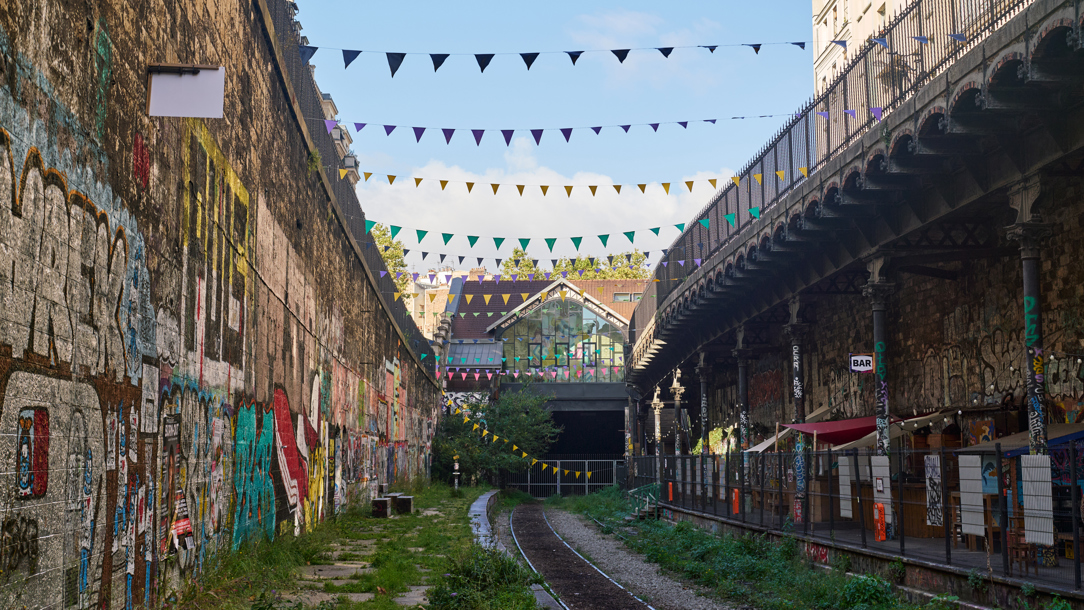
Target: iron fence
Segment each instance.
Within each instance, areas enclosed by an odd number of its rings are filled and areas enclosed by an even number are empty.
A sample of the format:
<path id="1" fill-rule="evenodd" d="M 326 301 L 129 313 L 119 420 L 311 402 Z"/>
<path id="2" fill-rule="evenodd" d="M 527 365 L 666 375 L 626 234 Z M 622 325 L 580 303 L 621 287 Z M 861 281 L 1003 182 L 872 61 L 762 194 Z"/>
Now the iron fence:
<path id="1" fill-rule="evenodd" d="M 1020 455 L 1021 450 L 1002 451 L 1000 443 L 985 451 L 965 449 L 896 450 L 889 456 L 876 456 L 865 450 L 741 453 L 727 455 L 642 457 L 632 458 L 631 485 L 636 488 L 657 483 L 660 512 L 678 509 L 709 514 L 720 520 L 755 529 L 796 534 L 804 539 L 804 551 L 816 560 L 827 561 L 830 545 L 875 550 L 988 573 L 1021 576 L 1056 587 L 1081 589 L 1081 479 L 1084 475 L 1084 440 L 1075 440 L 1046 456 Z"/>
<path id="2" fill-rule="evenodd" d="M 634 343 L 666 299 L 698 265 L 734 239 L 758 217 L 870 130 L 922 87 L 931 82 L 964 53 L 981 43 L 992 32 L 1026 7 L 1034 0 L 917 0 L 905 6 L 876 36 L 861 42 L 844 67 L 822 86 L 738 173 L 739 181 L 725 185 L 689 222 L 662 259 L 666 264 L 656 265 L 653 282 L 649 282 L 630 322 L 630 343 Z M 707 227 L 698 221 L 708 219 Z"/>
<path id="3" fill-rule="evenodd" d="M 518 489 L 527 493 L 536 498 L 543 498 L 555 495 L 585 495 L 615 485 L 621 485 L 625 479 L 625 461 L 617 459 L 586 459 L 558 460 L 544 459 L 538 461 L 526 470 L 516 473 L 508 473 L 504 479 L 506 488 Z"/>

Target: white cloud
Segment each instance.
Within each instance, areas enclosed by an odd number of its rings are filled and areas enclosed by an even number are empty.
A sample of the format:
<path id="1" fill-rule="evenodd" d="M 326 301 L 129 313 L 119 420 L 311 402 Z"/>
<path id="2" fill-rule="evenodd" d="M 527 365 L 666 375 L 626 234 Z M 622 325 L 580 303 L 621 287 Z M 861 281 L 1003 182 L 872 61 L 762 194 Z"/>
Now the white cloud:
<path id="1" fill-rule="evenodd" d="M 720 188 L 733 171 L 727 168 L 685 176 L 671 184 L 668 196 L 658 182 L 649 183 L 642 194 L 636 184 L 623 184 L 618 195 L 609 176 L 585 171 L 567 177 L 545 166 L 538 166 L 529 146 L 522 146 L 518 139 L 506 157 L 507 168 L 492 168 L 477 174 L 435 159 L 388 184 L 385 176 L 375 176 L 357 186 L 358 198 L 370 220 L 404 227 L 399 237 L 410 251 L 407 262 L 419 271 L 438 265 L 438 252 L 452 256 L 444 263 L 458 263 L 457 256 L 465 256 L 464 267 L 473 266 L 476 257 L 486 257 L 485 263 L 492 271 L 495 257 L 507 258 L 519 238 L 531 238 L 528 254 L 543 261 L 577 254 L 569 237 L 583 237 L 580 253 L 598 256 L 637 248 L 654 252 L 650 261 L 657 261 L 658 251 L 669 246 L 678 233 L 673 224 L 687 222 L 705 205 L 714 192 L 706 179 L 717 178 Z M 551 254 L 543 239 L 548 237 L 559 238 Z M 481 236 L 474 249 L 468 246 L 467 235 Z M 414 229 L 430 231 L 418 245 Z M 499 251 L 495 249 L 492 237 L 507 238 Z M 440 233 L 452 233 L 456 236 L 445 246 Z M 607 248 L 602 247 L 598 234 L 610 234 Z M 621 233 L 636 230 L 634 244 Z M 696 180 L 691 194 L 683 182 Z M 540 185 L 549 185 L 548 195 L 543 196 Z M 413 177 L 424 178 L 420 186 L 415 187 Z M 443 192 L 438 180 L 450 180 Z M 495 196 L 490 183 L 501 184 Z M 574 186 L 571 196 L 566 193 L 565 184 Z M 464 182 L 475 182 L 469 194 Z M 431 252 L 422 263 L 421 251 Z M 660 226 L 659 237 L 649 230 Z M 526 185 L 520 196 L 516 184 Z M 588 186 L 598 186 L 593 197 Z"/>

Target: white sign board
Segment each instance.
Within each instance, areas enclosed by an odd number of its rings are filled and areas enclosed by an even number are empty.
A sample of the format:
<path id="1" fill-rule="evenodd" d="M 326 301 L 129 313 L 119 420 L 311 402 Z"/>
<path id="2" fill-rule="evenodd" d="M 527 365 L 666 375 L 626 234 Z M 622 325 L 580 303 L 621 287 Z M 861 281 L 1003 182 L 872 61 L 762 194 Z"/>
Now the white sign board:
<path id="1" fill-rule="evenodd" d="M 148 77 L 148 116 L 211 118 L 223 118 L 225 68 L 212 66 L 184 67 L 175 66 L 161 67 L 150 66 Z"/>
<path id="2" fill-rule="evenodd" d="M 870 372 L 874 370 L 874 356 L 871 354 L 850 354 L 850 372 Z"/>

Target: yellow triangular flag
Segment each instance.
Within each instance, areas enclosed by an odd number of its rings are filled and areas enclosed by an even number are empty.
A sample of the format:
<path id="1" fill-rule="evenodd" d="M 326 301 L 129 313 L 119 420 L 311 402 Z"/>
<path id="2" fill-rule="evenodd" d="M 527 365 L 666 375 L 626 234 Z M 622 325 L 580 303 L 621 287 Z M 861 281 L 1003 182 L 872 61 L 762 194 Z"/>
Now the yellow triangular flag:
<path id="1" fill-rule="evenodd" d="M 778 177 L 780 180 L 784 180 L 784 178 L 785 174 L 783 170 L 780 170 L 775 172 Z"/>
<path id="2" fill-rule="evenodd" d="M 600 286 L 599 288 L 598 286 L 598 290 L 601 294 L 604 290 L 604 287 Z"/>
<path id="3" fill-rule="evenodd" d="M 400 297 L 402 293 L 400 292 L 394 292 L 394 300 L 398 300 Z"/>
<path id="4" fill-rule="evenodd" d="M 430 295 L 429 293 L 429 298 L 430 302 L 433 302 L 436 296 L 437 296 L 436 293 L 431 293 Z"/>
<path id="5" fill-rule="evenodd" d="M 668 194 L 669 190 L 670 183 L 662 183 L 662 185 L 666 194 Z"/>
<path id="6" fill-rule="evenodd" d="M 339 169 L 340 180 L 341 179 L 343 179 L 348 172 L 348 170 L 344 169 Z"/>
<path id="7" fill-rule="evenodd" d="M 393 183 L 396 178 L 396 176 L 394 175 L 387 175 L 387 178 L 389 182 L 389 185 L 393 184 Z"/>
<path id="8" fill-rule="evenodd" d="M 762 174 L 754 174 L 753 176 L 756 180 L 758 184 L 758 185 L 762 183 Z"/>
<path id="9" fill-rule="evenodd" d="M 806 167 L 800 167 L 799 170 L 802 174 L 804 177 L 808 177 L 808 168 Z"/>
<path id="10" fill-rule="evenodd" d="M 490 434 L 488 430 L 484 430 L 483 433 L 483 438 L 484 438 L 489 434 Z"/>
<path id="11" fill-rule="evenodd" d="M 716 183 L 717 185 L 717 179 L 708 179 L 709 182 L 713 188 L 717 188 Z"/>
<path id="12" fill-rule="evenodd" d="M 565 469 L 564 472 L 564 473 L 566 476 L 568 475 L 570 471 L 569 469 Z"/>
<path id="13" fill-rule="evenodd" d="M 491 185 L 494 194 L 497 194 L 498 189 L 500 185 L 499 184 L 491 183 Z"/>
<path id="14" fill-rule="evenodd" d="M 507 304 L 511 295 L 509 294 L 502 294 L 502 299 L 503 297 L 504 304 Z"/>
<path id="15" fill-rule="evenodd" d="M 595 196 L 597 188 L 597 186 L 595 185 L 589 185 L 589 189 L 591 190 L 592 196 Z"/>
<path id="16" fill-rule="evenodd" d="M 686 184 L 689 191 L 690 192 L 692 191 L 694 182 L 692 181 L 686 181 L 685 184 Z"/>
<path id="17" fill-rule="evenodd" d="M 731 179 L 734 183 L 736 186 L 740 186 L 740 177 L 734 176 L 736 177 L 732 177 Z"/>
<path id="18" fill-rule="evenodd" d="M 509 439 L 505 438 L 504 440 L 503 438 L 503 441 L 506 445 L 509 441 Z"/>
<path id="19" fill-rule="evenodd" d="M 537 459 L 533 458 L 531 458 L 531 462 L 532 466 L 535 465 L 538 461 Z"/>
<path id="20" fill-rule="evenodd" d="M 479 428 L 479 424 L 475 423 L 473 426 L 472 431 L 475 430 L 477 430 Z"/>
<path id="21" fill-rule="evenodd" d="M 461 413 L 461 409 L 457 408 L 455 408 L 454 412 L 455 414 L 459 414 Z M 447 404 L 451 404 L 450 402 Z"/>
<path id="22" fill-rule="evenodd" d="M 420 294 L 420 293 L 414 293 L 411 295 L 415 298 L 416 298 L 421 295 Z"/>
<path id="23" fill-rule="evenodd" d="M 584 289 L 580 289 L 579 292 L 581 299 L 584 295 Z"/>
<path id="24" fill-rule="evenodd" d="M 548 185 L 542 185 L 540 186 L 543 196 L 545 196 L 546 195 L 549 187 Z"/>
<path id="25" fill-rule="evenodd" d="M 575 471 L 576 478 L 578 479 L 581 473 L 580 471 Z"/>
<path id="26" fill-rule="evenodd" d="M 592 472 L 588 471 L 586 474 L 587 478 L 590 479 Z"/>
<path id="27" fill-rule="evenodd" d="M 527 454 L 524 452 L 522 452 L 522 456 L 523 458 L 527 458 Z"/>
<path id="28" fill-rule="evenodd" d="M 421 178 L 415 177 L 414 179 L 416 183 L 416 187 L 420 186 L 421 181 L 422 183 L 423 178 Z"/>
<path id="29" fill-rule="evenodd" d="M 514 444 L 513 445 L 513 451 L 518 451 L 518 447 Z"/>
<path id="30" fill-rule="evenodd" d="M 372 175 L 372 172 L 364 172 L 364 178 L 366 182 Z"/>
<path id="31" fill-rule="evenodd" d="M 466 182 L 466 186 L 468 190 L 468 193 L 470 193 L 473 187 L 474 183 L 472 182 Z"/>
<path id="32" fill-rule="evenodd" d="M 564 301 L 567 293 L 567 291 L 563 290 L 561 291 L 559 291 L 562 301 Z"/>
<path id="33" fill-rule="evenodd" d="M 496 442 L 499 438 L 498 436 L 494 434 L 493 437 L 493 442 Z"/>
<path id="34" fill-rule="evenodd" d="M 453 301 L 454 297 L 454 295 L 453 294 L 448 294 L 447 296 L 449 304 L 450 303 Z"/>
<path id="35" fill-rule="evenodd" d="M 569 198 L 571 195 L 571 191 L 572 193 L 573 186 L 569 185 L 567 185 L 564 187 Z"/>
<path id="36" fill-rule="evenodd" d="M 449 181 L 447 180 L 439 180 L 441 186 L 441 190 L 443 191 L 447 185 Z"/>
<path id="37" fill-rule="evenodd" d="M 524 188 L 525 185 L 516 185 L 520 195 L 522 196 Z"/>
<path id="38" fill-rule="evenodd" d="M 491 294 L 485 294 L 487 295 L 483 295 L 485 302 L 488 306 L 488 304 L 492 296 Z"/>
<path id="39" fill-rule="evenodd" d="M 464 417 L 464 423 L 467 423 L 469 421 L 469 417 L 465 416 Z"/>
<path id="40" fill-rule="evenodd" d="M 472 294 L 466 294 L 465 297 L 468 304 L 470 304 L 471 301 L 474 295 Z"/>
<path id="41" fill-rule="evenodd" d="M 530 294 L 531 293 L 520 293 L 523 301 L 526 301 Z"/>
<path id="42" fill-rule="evenodd" d="M 646 192 L 646 184 L 637 184 L 643 194 L 644 193 Z"/>

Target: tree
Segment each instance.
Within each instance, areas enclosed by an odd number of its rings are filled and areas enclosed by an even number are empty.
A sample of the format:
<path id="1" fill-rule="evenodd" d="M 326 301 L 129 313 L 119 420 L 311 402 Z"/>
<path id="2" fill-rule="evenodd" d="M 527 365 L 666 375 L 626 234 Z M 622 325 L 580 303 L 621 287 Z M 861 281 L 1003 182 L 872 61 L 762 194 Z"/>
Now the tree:
<path id="1" fill-rule="evenodd" d="M 516 472 L 531 466 L 530 458 L 522 458 L 524 452 L 536 459 L 548 451 L 562 429 L 554 424 L 551 413 L 543 408 L 547 397 L 536 392 L 529 383 L 519 390 L 502 393 L 497 401 L 486 403 L 464 405 L 464 414 L 457 414 L 451 413 L 442 418 L 433 441 L 433 462 L 432 473 L 435 478 L 451 481 L 455 458 L 457 454 L 463 483 L 469 482 L 474 476 L 495 481 L 501 471 Z M 465 413 L 471 419 L 464 423 Z M 483 438 L 483 430 L 491 432 Z M 513 444 L 518 449 L 513 452 Z"/>
<path id="2" fill-rule="evenodd" d="M 391 237 L 389 229 L 379 223 L 373 225 L 371 232 L 375 244 L 381 254 L 388 272 L 392 275 L 399 292 L 407 292 L 411 286 L 411 277 L 406 273 L 407 269 L 403 244 L 398 240 Z M 395 277 L 397 273 L 401 275 Z"/>
<path id="3" fill-rule="evenodd" d="M 647 266 L 647 256 L 637 249 L 632 251 L 601 257 L 586 255 L 579 255 L 573 259 L 566 257 L 558 259 L 553 272 L 567 271 L 575 277 L 587 280 L 600 279 L 650 279 L 651 273 Z M 503 262 L 501 272 L 504 276 L 515 274 L 524 275 L 542 272 L 534 264 L 530 256 L 517 247 L 510 258 Z M 578 272 L 584 270 L 582 277 Z"/>

